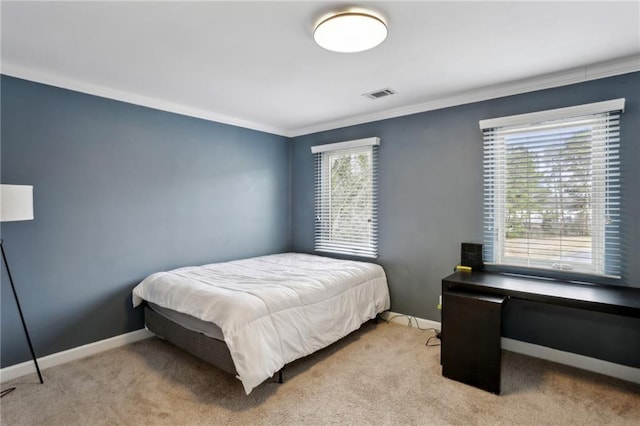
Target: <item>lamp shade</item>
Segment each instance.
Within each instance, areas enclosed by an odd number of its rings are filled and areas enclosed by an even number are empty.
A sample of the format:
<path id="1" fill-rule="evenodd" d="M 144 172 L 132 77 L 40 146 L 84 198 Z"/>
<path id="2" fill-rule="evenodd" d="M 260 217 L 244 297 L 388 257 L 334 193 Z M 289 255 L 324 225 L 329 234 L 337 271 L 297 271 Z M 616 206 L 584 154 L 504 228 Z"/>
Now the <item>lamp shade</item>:
<path id="1" fill-rule="evenodd" d="M 21 221 L 34 219 L 33 208 L 33 186 L 27 185 L 12 185 L 0 184 L 0 222 Z"/>

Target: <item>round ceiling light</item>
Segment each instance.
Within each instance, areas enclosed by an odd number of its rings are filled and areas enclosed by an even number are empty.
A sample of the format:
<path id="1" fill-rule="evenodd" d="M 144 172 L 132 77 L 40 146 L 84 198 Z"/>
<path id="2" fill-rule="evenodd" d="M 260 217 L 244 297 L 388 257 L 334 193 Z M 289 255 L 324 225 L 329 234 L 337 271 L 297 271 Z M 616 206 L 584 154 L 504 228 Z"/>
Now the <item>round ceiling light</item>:
<path id="1" fill-rule="evenodd" d="M 314 33 L 314 39 L 317 44 L 326 49 L 337 52 L 346 53 L 358 52 L 367 50 L 377 46 L 386 39 L 388 32 L 385 22 L 379 17 L 368 11 L 360 12 L 347 11 L 347 12 L 335 13 L 321 20 L 316 26 Z"/>

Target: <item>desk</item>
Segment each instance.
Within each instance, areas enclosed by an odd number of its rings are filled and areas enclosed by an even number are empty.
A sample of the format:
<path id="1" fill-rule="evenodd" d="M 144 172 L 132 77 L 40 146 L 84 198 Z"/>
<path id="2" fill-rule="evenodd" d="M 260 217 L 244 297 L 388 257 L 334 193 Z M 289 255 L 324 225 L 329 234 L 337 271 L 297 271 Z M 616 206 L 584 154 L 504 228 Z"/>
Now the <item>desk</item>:
<path id="1" fill-rule="evenodd" d="M 442 316 L 442 345 L 441 359 L 444 376 L 499 394 L 500 390 L 500 358 L 501 312 L 504 305 L 510 299 L 517 299 L 557 305 L 625 316 L 640 318 L 640 288 L 585 284 L 564 281 L 485 272 L 456 272 L 442 280 L 443 307 Z"/>

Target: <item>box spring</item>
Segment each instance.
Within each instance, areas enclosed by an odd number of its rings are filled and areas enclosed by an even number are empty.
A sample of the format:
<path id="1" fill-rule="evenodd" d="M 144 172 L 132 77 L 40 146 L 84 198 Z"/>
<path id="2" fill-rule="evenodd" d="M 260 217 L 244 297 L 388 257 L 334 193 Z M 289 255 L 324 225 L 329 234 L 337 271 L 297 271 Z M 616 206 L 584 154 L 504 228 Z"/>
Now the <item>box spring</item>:
<path id="1" fill-rule="evenodd" d="M 233 375 L 237 375 L 236 369 L 227 346 L 224 341 L 209 337 L 203 334 L 189 330 L 155 312 L 147 306 L 145 306 L 145 324 L 147 328 L 161 338 L 173 344 L 199 358 Z"/>

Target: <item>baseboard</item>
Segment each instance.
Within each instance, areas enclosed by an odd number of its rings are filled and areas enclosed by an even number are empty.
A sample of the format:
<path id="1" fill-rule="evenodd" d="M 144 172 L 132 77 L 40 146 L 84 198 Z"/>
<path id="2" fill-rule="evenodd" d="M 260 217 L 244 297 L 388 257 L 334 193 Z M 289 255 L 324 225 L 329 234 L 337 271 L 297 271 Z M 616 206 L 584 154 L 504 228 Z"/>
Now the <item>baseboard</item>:
<path id="1" fill-rule="evenodd" d="M 394 323 L 405 325 L 409 327 L 414 327 L 421 329 L 435 329 L 440 330 L 441 326 L 440 322 L 425 319 L 409 315 L 397 313 L 389 311 L 386 311 L 380 314 L 380 316 L 383 320 Z"/>
<path id="2" fill-rule="evenodd" d="M 503 337 L 501 341 L 502 349 L 586 370 L 640 384 L 640 369 L 585 356 L 534 344 Z M 42 370 L 86 357 L 154 336 L 148 329 L 142 329 L 78 347 L 61 352 L 38 358 L 39 365 Z M 441 329 L 441 323 L 409 315 L 386 311 L 379 316 L 386 321 L 422 329 Z M 33 361 L 28 361 L 0 369 L 0 384 L 36 372 Z"/>
<path id="3" fill-rule="evenodd" d="M 42 370 L 86 357 L 144 339 L 154 336 L 154 334 L 146 329 L 141 329 L 135 331 L 81 346 L 39 358 L 38 363 L 41 370 Z M 0 369 L 0 384 L 36 372 L 34 364 L 32 360 Z"/>
<path id="4" fill-rule="evenodd" d="M 568 352 L 526 342 L 503 337 L 501 340 L 501 346 L 505 350 L 578 368 L 631 382 L 640 384 L 640 369 Z M 412 327 L 415 325 L 419 328 L 430 328 L 441 329 L 441 323 L 408 315 L 387 311 L 380 315 L 384 319 L 388 321 Z"/>
<path id="5" fill-rule="evenodd" d="M 631 382 L 640 384 L 640 369 L 577 354 L 558 350 L 551 348 L 530 343 L 503 337 L 501 340 L 501 346 L 505 350 L 522 354 L 590 371 L 613 377 Z"/>

